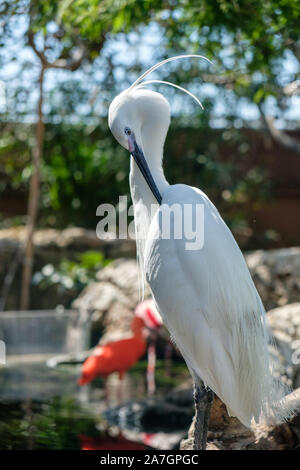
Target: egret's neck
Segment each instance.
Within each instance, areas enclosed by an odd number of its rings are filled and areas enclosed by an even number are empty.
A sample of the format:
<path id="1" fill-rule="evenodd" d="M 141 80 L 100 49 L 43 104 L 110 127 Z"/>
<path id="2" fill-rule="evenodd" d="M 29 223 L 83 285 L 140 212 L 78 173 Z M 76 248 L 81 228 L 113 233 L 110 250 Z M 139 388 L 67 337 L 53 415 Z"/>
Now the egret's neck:
<path id="1" fill-rule="evenodd" d="M 142 135 L 141 138 L 143 152 L 153 178 L 161 195 L 169 185 L 165 178 L 162 165 L 163 157 L 163 143 L 156 141 L 149 136 Z M 134 204 L 140 202 L 146 207 L 150 214 L 152 204 L 157 204 L 157 200 L 156 200 L 143 176 L 133 158 L 131 156 L 130 181 L 131 194 Z"/>

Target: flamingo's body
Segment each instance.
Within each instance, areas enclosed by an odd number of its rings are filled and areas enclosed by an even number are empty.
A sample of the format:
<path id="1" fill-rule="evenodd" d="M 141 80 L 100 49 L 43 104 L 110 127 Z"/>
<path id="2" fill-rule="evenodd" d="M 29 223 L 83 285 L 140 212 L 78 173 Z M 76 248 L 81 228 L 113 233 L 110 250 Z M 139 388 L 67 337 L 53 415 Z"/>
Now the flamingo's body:
<path id="1" fill-rule="evenodd" d="M 115 372 L 119 373 L 120 379 L 122 379 L 127 370 L 131 368 L 144 354 L 146 350 L 146 340 L 143 331 L 144 327 L 144 323 L 142 319 L 135 316 L 132 321 L 132 329 L 133 335 L 132 337 L 108 343 L 102 346 L 97 346 L 92 354 L 84 363 L 82 369 L 82 374 L 78 382 L 80 385 L 84 385 L 92 381 L 97 377 L 106 377 Z"/>
<path id="2" fill-rule="evenodd" d="M 198 189 L 184 185 L 169 185 L 164 175 L 162 165 L 163 147 L 170 121 L 170 107 L 166 99 L 160 94 L 143 88 L 143 83 L 138 84 L 153 67 L 132 85 L 113 100 L 109 110 L 109 127 L 120 144 L 129 150 L 133 157 L 131 161 L 130 184 L 137 230 L 137 245 L 141 268 L 151 288 L 154 300 L 166 326 L 176 342 L 196 383 L 195 399 L 197 415 L 203 424 L 196 448 L 205 448 L 207 426 L 211 397 L 202 382 L 220 397 L 227 406 L 229 412 L 247 426 L 263 417 L 275 416 L 282 420 L 290 412 L 279 401 L 283 393 L 278 384 L 272 378 L 267 347 L 268 339 L 264 317 L 265 313 L 261 300 L 252 280 L 243 256 L 231 233 L 216 208 L 206 195 Z M 164 209 L 170 211 L 175 205 L 183 215 L 181 237 L 175 231 L 175 216 L 169 218 L 170 227 L 169 238 L 163 233 Z M 196 249 L 187 249 L 191 242 L 190 233 L 195 230 L 198 205 L 203 208 L 204 218 L 199 230 L 203 232 L 204 244 Z M 185 206 L 189 207 L 190 211 L 185 213 Z"/>

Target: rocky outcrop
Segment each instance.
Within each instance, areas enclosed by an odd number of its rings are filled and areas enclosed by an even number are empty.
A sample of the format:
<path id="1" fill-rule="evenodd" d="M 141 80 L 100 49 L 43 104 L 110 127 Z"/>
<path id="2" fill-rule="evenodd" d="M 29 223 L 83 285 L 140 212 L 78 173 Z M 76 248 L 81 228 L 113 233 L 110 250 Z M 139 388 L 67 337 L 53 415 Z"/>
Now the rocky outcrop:
<path id="1" fill-rule="evenodd" d="M 93 329 L 104 330 L 104 333 L 101 338 L 101 343 L 122 338 L 131 335 L 131 324 L 133 312 L 139 300 L 138 279 L 137 265 L 135 260 L 125 259 L 118 259 L 102 270 L 98 273 L 96 282 L 88 286 L 73 303 L 73 307 L 82 311 L 89 311 L 91 315 Z M 149 295 L 149 291 L 147 291 L 145 296 Z"/>
<path id="2" fill-rule="evenodd" d="M 34 235 L 34 246 L 37 253 L 42 249 L 51 249 L 61 250 L 100 249 L 108 254 L 112 257 L 126 255 L 135 255 L 135 242 L 132 240 L 103 240 L 98 238 L 95 231 L 77 227 L 72 227 L 63 230 L 49 229 L 41 229 L 36 231 Z M 26 228 L 23 226 L 16 227 L 0 230 L 0 252 L 12 246 L 16 248 L 24 243 L 26 236 Z"/>
<path id="3" fill-rule="evenodd" d="M 296 414 L 290 421 L 276 426 L 260 425 L 255 426 L 252 430 L 247 429 L 235 418 L 230 418 L 227 413 L 225 405 L 216 397 L 215 398 L 212 407 L 210 419 L 207 446 L 207 450 L 272 450 L 299 449 L 300 445 L 300 414 Z M 188 433 L 187 439 L 182 440 L 180 446 L 180 450 L 192 450 L 193 446 L 194 430 L 194 423 L 192 423 Z M 298 387 L 289 397 L 289 399 L 300 405 L 300 390 Z"/>
<path id="4" fill-rule="evenodd" d="M 259 250 L 244 255 L 255 284 L 263 301 L 266 310 L 285 305 L 289 303 L 298 302 L 300 299 L 300 247 L 279 249 L 267 251 Z"/>
<path id="5" fill-rule="evenodd" d="M 269 311 L 267 315 L 268 323 L 271 329 L 279 355 L 281 366 L 287 379 L 287 383 L 294 388 L 300 387 L 300 303 L 293 303 Z"/>

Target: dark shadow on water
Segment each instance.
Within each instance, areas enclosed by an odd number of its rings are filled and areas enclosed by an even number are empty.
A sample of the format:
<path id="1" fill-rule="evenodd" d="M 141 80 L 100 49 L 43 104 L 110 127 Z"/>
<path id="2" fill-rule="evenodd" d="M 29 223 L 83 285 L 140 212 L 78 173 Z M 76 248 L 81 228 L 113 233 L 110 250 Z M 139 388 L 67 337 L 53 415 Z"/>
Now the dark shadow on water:
<path id="1" fill-rule="evenodd" d="M 125 378 L 122 404 L 118 400 L 118 377 L 113 375 L 109 380 L 109 402 L 104 401 L 104 381 L 100 378 L 88 387 L 79 387 L 76 382 L 80 372 L 80 366 L 61 366 L 55 369 L 49 369 L 46 365 L 45 358 L 31 356 L 19 358 L 15 357 L 9 360 L 7 365 L 0 368 L 0 449 L 86 449 L 105 450 L 120 449 L 175 448 L 187 429 L 192 415 L 192 409 L 186 408 L 179 409 L 163 401 L 167 392 L 189 376 L 182 363 L 174 364 L 172 375 L 168 378 L 164 373 L 163 364 L 158 363 L 157 380 L 157 393 L 155 399 L 148 400 L 146 396 L 145 377 L 145 362 L 138 363 Z"/>

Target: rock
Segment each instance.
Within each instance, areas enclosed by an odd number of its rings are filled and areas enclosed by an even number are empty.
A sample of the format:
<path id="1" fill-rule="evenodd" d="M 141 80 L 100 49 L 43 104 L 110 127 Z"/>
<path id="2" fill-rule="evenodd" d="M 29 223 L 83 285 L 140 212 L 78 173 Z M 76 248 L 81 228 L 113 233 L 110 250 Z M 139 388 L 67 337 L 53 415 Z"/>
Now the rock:
<path id="1" fill-rule="evenodd" d="M 224 404 L 219 398 L 215 396 L 212 405 L 210 414 L 209 429 L 216 432 L 221 431 L 225 429 L 230 430 L 233 432 L 238 429 L 240 433 L 241 426 L 246 430 L 236 418 L 229 417 L 226 406 Z"/>
<path id="2" fill-rule="evenodd" d="M 138 270 L 136 261 L 129 259 L 117 259 L 97 273 L 97 281 L 84 289 L 80 295 L 73 303 L 73 307 L 79 309 L 83 312 L 88 311 L 91 317 L 94 329 L 102 330 L 101 344 L 130 336 L 131 334 L 131 323 L 133 313 L 140 299 L 139 291 Z M 149 297 L 150 293 L 149 288 L 145 288 L 145 298 Z"/>
<path id="3" fill-rule="evenodd" d="M 83 312 L 90 312 L 93 327 L 102 330 L 101 344 L 127 337 L 131 335 L 131 324 L 133 312 L 138 302 L 138 274 L 136 261 L 127 259 L 119 259 L 114 261 L 98 273 L 96 282 L 85 288 L 77 299 L 73 302 L 73 306 Z"/>
<path id="4" fill-rule="evenodd" d="M 245 258 L 254 281 L 263 301 L 265 308 L 268 310 L 278 306 L 281 306 L 298 301 L 300 297 L 300 247 L 287 248 L 265 251 L 259 250 L 246 254 Z"/>
<path id="5" fill-rule="evenodd" d="M 207 450 L 220 450 L 228 448 L 228 446 L 235 442 L 237 437 L 244 442 L 248 442 L 253 433 L 239 422 L 238 419 L 228 416 L 226 407 L 219 398 L 215 396 L 212 404 L 210 416 L 208 436 Z M 194 422 L 194 418 L 189 430 L 187 439 L 183 440 L 180 445 L 181 450 L 193 450 Z"/>
<path id="6" fill-rule="evenodd" d="M 97 275 L 97 280 L 101 282 L 109 282 L 117 286 L 125 295 L 129 297 L 130 301 L 136 306 L 140 298 L 139 285 L 139 281 L 137 264 L 136 260 L 124 259 L 117 259 L 106 268 L 100 271 Z M 149 287 L 145 286 L 145 297 L 149 297 L 150 293 Z"/>
<path id="7" fill-rule="evenodd" d="M 212 407 L 211 416 L 208 435 L 207 450 L 272 450 L 295 449 L 300 447 L 300 389 L 298 389 L 291 394 L 286 398 L 299 406 L 299 412 L 291 419 L 286 423 L 275 426 L 257 425 L 251 430 L 247 429 L 235 418 L 227 417 L 225 405 L 217 398 L 215 398 Z M 193 441 L 194 423 L 192 423 L 188 434 L 188 438 L 181 441 L 180 450 L 192 450 L 193 446 Z"/>
<path id="8" fill-rule="evenodd" d="M 40 248 L 48 249 L 49 248 L 54 248 L 58 250 L 68 248 L 73 249 L 78 248 L 87 250 L 90 249 L 99 249 L 110 252 L 111 255 L 121 256 L 126 254 L 133 256 L 135 255 L 135 240 L 103 240 L 98 238 L 95 231 L 77 227 L 73 227 L 62 230 L 50 229 L 40 229 L 35 231 L 34 238 L 34 244 L 36 251 Z M 26 238 L 26 226 L 19 226 L 0 230 L 0 251 L 4 245 L 8 246 L 9 245 L 17 246 L 23 244 Z"/>
<path id="9" fill-rule="evenodd" d="M 125 296 L 119 288 L 113 284 L 106 282 L 100 283 L 93 283 L 86 287 L 76 300 L 73 303 L 74 308 L 81 310 L 87 310 L 91 312 L 95 312 L 104 313 L 108 311 L 115 303 L 119 303 L 124 306 L 130 307 L 131 303 L 129 298 Z"/>
<path id="10" fill-rule="evenodd" d="M 281 377 L 285 376 L 285 382 L 294 388 L 298 388 L 300 385 L 300 309 L 300 303 L 294 303 L 285 306 L 270 310 L 267 315 L 267 320 L 272 332 L 279 355 L 278 356 L 284 373 L 280 373 Z"/>

